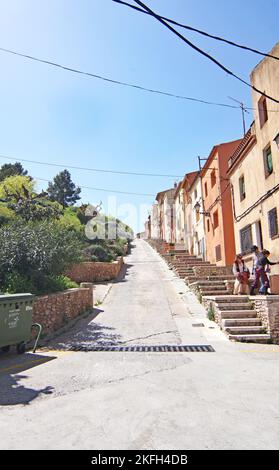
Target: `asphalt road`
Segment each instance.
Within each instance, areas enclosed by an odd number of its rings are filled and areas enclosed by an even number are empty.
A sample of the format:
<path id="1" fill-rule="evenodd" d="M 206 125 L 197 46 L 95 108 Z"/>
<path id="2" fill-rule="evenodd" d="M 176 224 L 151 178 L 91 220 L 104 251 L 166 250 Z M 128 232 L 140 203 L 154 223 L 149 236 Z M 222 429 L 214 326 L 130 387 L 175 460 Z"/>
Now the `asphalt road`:
<path id="1" fill-rule="evenodd" d="M 279 345 L 247 345 L 230 343 L 214 324 L 207 320 L 203 309 L 181 281 L 177 279 L 155 252 L 144 241 L 137 241 L 134 251 L 127 259 L 127 274 L 111 287 L 105 300 L 93 314 L 77 323 L 74 328 L 51 342 L 46 349 L 19 357 L 12 353 L 0 356 L 0 449 L 279 449 L 279 367 Z M 149 352 L 74 352 L 69 350 L 72 346 L 89 348 L 96 345 L 113 345 L 211 344 L 216 352 L 171 353 Z M 203 322 L 201 327 L 192 326 Z"/>

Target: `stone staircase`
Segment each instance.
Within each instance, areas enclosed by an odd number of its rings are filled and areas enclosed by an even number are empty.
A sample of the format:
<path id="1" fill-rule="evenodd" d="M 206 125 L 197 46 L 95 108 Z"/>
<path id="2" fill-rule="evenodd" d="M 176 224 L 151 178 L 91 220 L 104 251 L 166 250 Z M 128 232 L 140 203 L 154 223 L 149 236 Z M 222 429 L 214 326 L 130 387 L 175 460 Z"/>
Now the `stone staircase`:
<path id="1" fill-rule="evenodd" d="M 161 245 L 157 242 L 150 242 L 151 246 L 157 250 L 168 265 L 181 279 L 185 280 L 186 284 L 190 287 L 199 298 L 206 295 L 224 295 L 229 293 L 226 281 L 233 281 L 235 277 L 231 274 L 223 274 L 223 268 L 216 267 L 216 265 L 204 260 L 197 256 L 189 254 L 185 249 L 173 249 L 166 252 L 161 249 Z M 206 267 L 209 275 L 202 275 L 195 272 L 197 267 L 198 268 L 203 271 Z M 211 268 L 213 272 L 210 275 Z M 220 270 L 220 275 L 218 274 Z"/>
<path id="2" fill-rule="evenodd" d="M 248 296 L 208 296 L 203 299 L 207 306 L 209 312 L 213 313 L 215 320 L 219 325 L 223 331 L 227 334 L 229 339 L 235 341 L 245 342 L 268 343 L 271 339 L 270 335 L 266 333 L 266 330 L 256 312 L 253 308 L 253 303 L 250 301 Z"/>
<path id="3" fill-rule="evenodd" d="M 253 307 L 253 303 L 249 300 L 249 296 L 236 296 L 230 295 L 235 279 L 232 273 L 231 267 L 219 267 L 203 260 L 197 256 L 191 255 L 185 250 L 181 249 L 169 250 L 168 252 L 160 248 L 160 243 L 153 244 L 153 248 L 157 250 L 169 266 L 180 278 L 184 279 L 189 288 L 195 293 L 211 315 L 230 340 L 242 342 L 267 343 L 271 341 L 271 337 L 267 332 L 256 312 Z"/>

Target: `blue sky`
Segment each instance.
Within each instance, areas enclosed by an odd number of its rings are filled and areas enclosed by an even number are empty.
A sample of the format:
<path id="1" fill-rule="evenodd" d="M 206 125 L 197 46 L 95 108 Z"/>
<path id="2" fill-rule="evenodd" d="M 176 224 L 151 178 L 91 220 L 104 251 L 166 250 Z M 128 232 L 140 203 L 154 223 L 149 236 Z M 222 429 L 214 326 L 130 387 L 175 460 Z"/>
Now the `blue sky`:
<path id="1" fill-rule="evenodd" d="M 213 145 L 242 137 L 242 119 L 239 111 L 193 103 L 150 94 L 88 78 L 0 52 L 0 85 L 1 89 L 0 110 L 0 154 L 27 159 L 89 167 L 139 172 L 173 174 L 182 175 L 197 168 L 197 155 L 207 156 Z M 207 100 L 234 104 L 228 99 L 229 95 L 251 106 L 250 89 L 227 75 L 207 60 L 188 47 L 155 20 L 109 0 L 11 0 L 0 2 L 0 46 L 115 79 Z M 149 6 L 163 15 L 218 35 L 268 52 L 278 40 L 278 24 L 279 6 L 276 0 L 251 0 L 228 2 L 217 0 L 145 0 Z M 71 170 L 72 178 L 78 185 L 111 189 L 112 194 L 84 189 L 82 193 L 83 202 L 103 202 L 105 210 L 108 206 L 107 197 L 113 195 L 113 190 L 154 194 L 173 185 L 174 178 L 130 177 Z M 251 69 L 261 60 L 260 56 L 184 31 L 187 37 L 247 80 Z M 139 230 L 153 197 L 115 195 L 120 211 L 117 215 L 129 221 L 127 204 L 134 205 L 134 213 L 141 214 L 134 226 L 134 230 Z M 30 173 L 39 178 L 52 179 L 58 169 L 34 164 L 24 164 Z M 247 125 L 254 119 L 251 113 L 247 118 Z M 0 157 L 0 165 L 6 162 Z"/>

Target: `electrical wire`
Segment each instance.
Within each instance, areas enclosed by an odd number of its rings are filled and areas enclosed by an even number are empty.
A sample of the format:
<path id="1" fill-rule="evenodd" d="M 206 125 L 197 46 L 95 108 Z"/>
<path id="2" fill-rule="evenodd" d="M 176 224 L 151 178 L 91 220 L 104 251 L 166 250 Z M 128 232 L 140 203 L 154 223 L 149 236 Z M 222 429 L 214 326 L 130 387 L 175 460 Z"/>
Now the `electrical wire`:
<path id="1" fill-rule="evenodd" d="M 96 191 L 100 191 L 107 192 L 115 194 L 119 194 L 130 195 L 138 196 L 155 197 L 155 195 L 154 194 L 146 193 L 126 192 L 127 191 L 112 190 L 105 188 L 99 188 L 84 186 L 78 186 L 79 188 L 84 189 Z M 50 183 L 49 182 L 49 180 L 41 178 L 34 176 L 33 178 L 38 181 L 42 181 Z"/>
<path id="2" fill-rule="evenodd" d="M 64 70 L 94 78 L 110 83 L 122 86 L 136 89 L 142 91 L 154 94 L 162 95 L 167 97 L 194 102 L 207 105 L 227 108 L 232 109 L 241 109 L 241 106 L 232 105 L 224 103 L 217 102 L 191 97 L 186 96 L 151 88 L 149 88 L 139 85 L 121 81 L 113 79 L 99 75 L 62 65 L 58 63 L 49 61 L 8 49 L 0 47 L 0 51 L 34 61 L 55 67 L 60 68 Z M 245 110 L 256 110 L 256 108 L 248 107 L 245 106 Z M 279 112 L 278 110 L 270 110 L 269 108 L 268 112 Z"/>
<path id="3" fill-rule="evenodd" d="M 64 164 L 60 164 L 45 162 L 26 159 L 11 157 L 4 155 L 0 155 L 0 158 L 10 160 L 38 164 L 46 166 L 60 167 L 66 169 L 71 169 L 87 171 L 104 173 L 115 174 L 126 175 L 150 177 L 155 177 L 178 178 L 182 178 L 185 176 L 179 175 L 173 175 L 146 173 L 141 173 L 124 171 L 112 170 L 101 169 L 81 167 Z"/>
<path id="4" fill-rule="evenodd" d="M 244 84 L 258 93 L 262 96 L 264 96 L 274 102 L 279 103 L 279 100 L 268 95 L 237 75 L 226 67 L 216 59 L 212 56 L 201 49 L 193 43 L 171 26 L 159 16 L 143 3 L 139 0 L 134 0 L 135 2 L 147 11 L 156 19 L 162 24 L 166 27 L 183 41 L 196 51 L 214 63 L 225 72 L 235 78 L 239 81 Z"/>
<path id="5" fill-rule="evenodd" d="M 177 99 L 190 101 L 213 106 L 224 107 L 234 109 L 239 109 L 239 106 L 216 102 L 209 101 L 201 99 L 176 94 L 169 92 L 165 92 L 161 90 L 144 87 L 140 85 L 130 83 L 108 78 L 103 76 L 99 75 L 62 65 L 58 63 L 53 62 L 38 58 L 37 57 L 21 53 L 8 49 L 0 47 L 0 51 L 17 56 L 30 60 L 49 65 L 55 67 L 78 74 L 105 81 L 111 83 L 119 85 L 136 89 L 150 93 L 166 96 Z"/>
<path id="6" fill-rule="evenodd" d="M 276 192 L 279 190 L 279 184 L 278 184 L 268 191 L 263 195 L 252 205 L 246 209 L 243 213 L 238 216 L 236 214 L 235 202 L 234 189 L 233 185 L 231 185 L 232 194 L 233 208 L 234 218 L 235 222 L 239 222 L 251 212 L 259 205 L 274 194 Z"/>
<path id="7" fill-rule="evenodd" d="M 180 27 L 197 33 L 210 38 L 226 43 L 232 46 L 246 50 L 262 56 L 268 57 L 274 59 L 279 60 L 279 57 L 272 55 L 244 45 L 239 44 L 221 37 L 210 34 L 204 31 L 178 22 L 169 18 L 165 17 L 161 15 L 157 15 L 162 19 L 170 23 Z M 130 4 L 127 2 L 120 0 L 112 0 L 116 3 L 122 4 L 142 13 L 153 16 L 148 12 L 143 9 Z"/>

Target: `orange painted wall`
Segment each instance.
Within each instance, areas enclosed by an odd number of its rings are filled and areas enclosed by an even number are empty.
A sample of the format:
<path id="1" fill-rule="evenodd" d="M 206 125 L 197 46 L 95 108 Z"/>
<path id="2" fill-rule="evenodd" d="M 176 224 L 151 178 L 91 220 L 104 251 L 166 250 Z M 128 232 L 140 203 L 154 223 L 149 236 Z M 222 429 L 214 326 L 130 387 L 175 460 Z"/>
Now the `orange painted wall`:
<path id="1" fill-rule="evenodd" d="M 207 253 L 207 259 L 212 263 L 222 266 L 233 264 L 235 256 L 235 244 L 233 218 L 232 210 L 231 193 L 227 174 L 228 166 L 228 162 L 230 157 L 239 144 L 241 140 L 237 140 L 232 142 L 221 144 L 214 147 L 208 159 L 202 172 L 202 178 L 204 205 L 205 211 L 210 211 L 210 217 L 206 217 L 205 224 L 205 229 Z M 221 259 L 216 261 L 216 247 L 220 245 L 221 255 Z M 216 176 L 216 183 L 212 188 L 211 174 L 214 169 Z M 218 210 L 218 227 L 214 227 L 214 213 Z M 206 196 L 205 189 L 205 183 L 207 184 L 208 192 Z M 215 201 L 222 195 L 218 202 Z M 208 220 L 210 229 L 208 232 Z"/>

